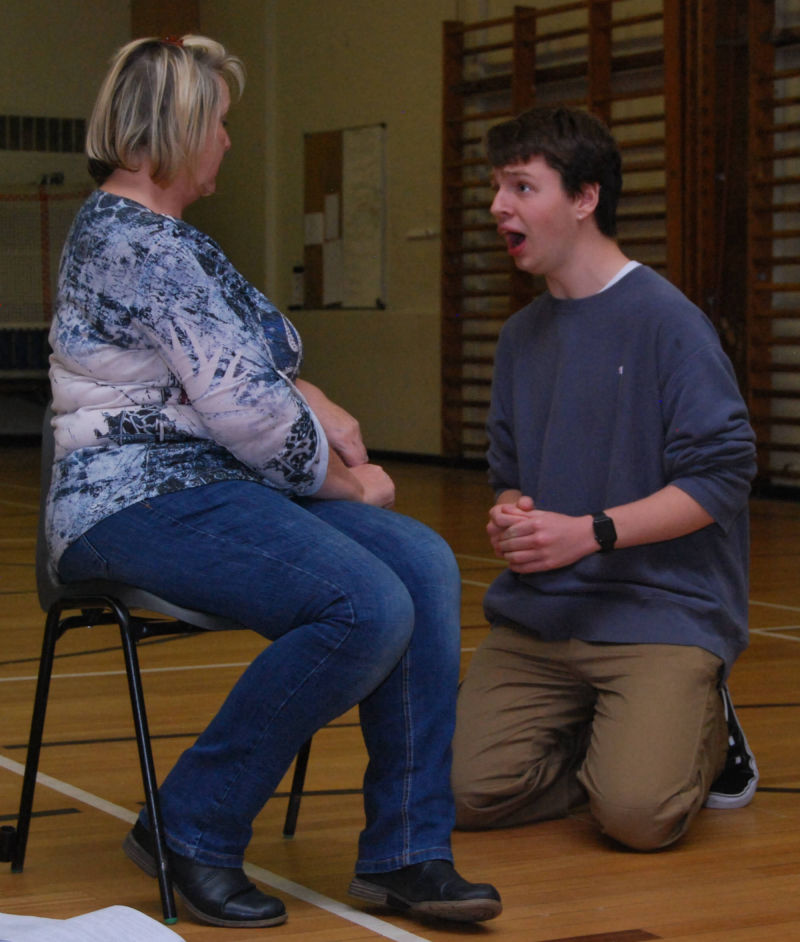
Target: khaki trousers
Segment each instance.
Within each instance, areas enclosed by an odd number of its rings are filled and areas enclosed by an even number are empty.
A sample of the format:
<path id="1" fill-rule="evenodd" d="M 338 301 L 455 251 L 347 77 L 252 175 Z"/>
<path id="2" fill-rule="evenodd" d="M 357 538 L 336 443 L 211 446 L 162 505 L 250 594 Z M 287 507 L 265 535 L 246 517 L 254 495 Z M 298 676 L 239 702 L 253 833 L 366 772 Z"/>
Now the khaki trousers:
<path id="1" fill-rule="evenodd" d="M 496 626 L 474 655 L 459 694 L 454 751 L 453 784 L 457 807 L 457 826 L 466 829 L 501 827 L 562 816 L 585 801 L 605 834 L 634 849 L 649 850 L 667 846 L 683 835 L 706 799 L 711 784 L 723 768 L 727 749 L 727 732 L 719 689 L 722 659 L 700 648 L 676 645 L 587 643 L 579 640 L 548 642 L 511 627 Z"/>

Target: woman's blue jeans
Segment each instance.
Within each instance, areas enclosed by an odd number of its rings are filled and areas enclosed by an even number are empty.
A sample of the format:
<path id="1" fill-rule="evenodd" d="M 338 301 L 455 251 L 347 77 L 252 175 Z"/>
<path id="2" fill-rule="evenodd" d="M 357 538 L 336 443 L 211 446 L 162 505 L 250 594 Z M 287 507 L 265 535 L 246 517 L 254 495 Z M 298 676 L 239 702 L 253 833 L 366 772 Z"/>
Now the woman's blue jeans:
<path id="1" fill-rule="evenodd" d="M 179 604 L 231 617 L 273 641 L 250 664 L 198 741 L 183 753 L 159 790 L 168 844 L 175 852 L 210 866 L 239 867 L 252 833 L 252 822 L 276 788 L 300 747 L 315 731 L 357 704 L 369 759 L 364 781 L 365 827 L 360 836 L 357 873 L 379 873 L 429 859 L 452 859 L 449 840 L 455 818 L 450 783 L 451 751 L 460 651 L 460 576 L 448 544 L 423 524 L 397 513 L 350 501 L 294 500 L 254 482 L 226 481 L 151 498 L 103 520 L 67 549 L 58 566 L 63 581 L 103 577 L 132 583 Z"/>

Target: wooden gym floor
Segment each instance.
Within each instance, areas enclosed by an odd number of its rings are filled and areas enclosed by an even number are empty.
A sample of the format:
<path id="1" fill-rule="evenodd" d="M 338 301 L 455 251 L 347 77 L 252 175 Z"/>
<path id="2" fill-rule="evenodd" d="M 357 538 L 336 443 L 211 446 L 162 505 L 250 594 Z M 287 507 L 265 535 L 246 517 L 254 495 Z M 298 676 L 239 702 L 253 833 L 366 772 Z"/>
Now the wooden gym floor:
<path id="1" fill-rule="evenodd" d="M 754 500 L 752 506 L 751 644 L 730 679 L 734 700 L 761 769 L 760 788 L 751 806 L 737 811 L 703 811 L 686 840 L 668 851 L 652 854 L 626 852 L 599 837 L 586 814 L 524 828 L 453 835 L 457 865 L 467 878 L 494 881 L 503 895 L 505 912 L 493 922 L 474 927 L 418 922 L 347 898 L 362 814 L 359 788 L 365 758 L 354 714 L 348 714 L 315 736 L 296 838 L 287 842 L 280 836 L 286 801 L 277 795 L 258 818 L 247 858 L 251 877 L 285 898 L 290 918 L 281 928 L 234 931 L 232 938 L 351 942 L 383 939 L 442 942 L 468 937 L 507 942 L 637 942 L 662 939 L 686 942 L 789 942 L 800 939 L 800 503 Z M 126 860 L 119 846 L 142 800 L 121 652 L 113 629 L 69 632 L 58 647 L 35 810 L 24 874 L 13 875 L 0 863 L 0 912 L 62 918 L 119 903 L 161 918 L 157 885 Z M 38 448 L 27 443 L 0 447 L 0 825 L 15 822 L 43 621 L 35 595 L 34 548 L 38 501 Z M 206 722 L 262 642 L 249 633 L 224 633 L 145 645 L 141 651 L 157 767 L 161 776 Z M 398 489 L 398 509 L 421 518 L 448 539 L 458 556 L 463 576 L 463 663 L 487 630 L 480 607 L 483 591 L 498 569 L 483 532 L 490 495 L 482 473 L 391 462 Z M 194 923 L 179 902 L 178 934 L 189 942 L 222 938 L 226 931 Z"/>

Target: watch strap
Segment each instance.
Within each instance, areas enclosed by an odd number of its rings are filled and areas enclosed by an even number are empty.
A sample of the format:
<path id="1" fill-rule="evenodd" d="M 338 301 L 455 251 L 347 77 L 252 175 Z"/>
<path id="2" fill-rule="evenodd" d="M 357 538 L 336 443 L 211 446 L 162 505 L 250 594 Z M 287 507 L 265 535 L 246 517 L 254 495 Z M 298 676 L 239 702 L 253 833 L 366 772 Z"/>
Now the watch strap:
<path id="1" fill-rule="evenodd" d="M 600 552 L 605 553 L 611 552 L 614 548 L 617 537 L 616 530 L 612 519 L 603 512 L 600 512 L 592 514 L 594 534 L 596 540 L 600 547 Z"/>

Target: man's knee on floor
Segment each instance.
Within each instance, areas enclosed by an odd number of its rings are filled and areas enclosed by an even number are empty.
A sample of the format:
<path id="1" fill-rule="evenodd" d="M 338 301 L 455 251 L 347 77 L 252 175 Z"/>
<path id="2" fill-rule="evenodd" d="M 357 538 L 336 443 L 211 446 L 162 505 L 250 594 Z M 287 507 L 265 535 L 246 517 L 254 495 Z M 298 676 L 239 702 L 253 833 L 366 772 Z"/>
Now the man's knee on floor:
<path id="1" fill-rule="evenodd" d="M 672 802 L 673 808 L 661 802 L 646 804 L 617 803 L 591 798 L 590 805 L 592 815 L 598 823 L 603 833 L 628 848 L 640 851 L 655 851 L 669 846 L 681 837 L 687 829 L 690 820 L 683 802 Z"/>

